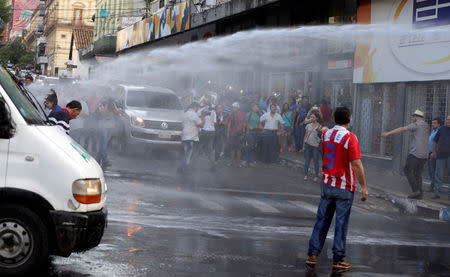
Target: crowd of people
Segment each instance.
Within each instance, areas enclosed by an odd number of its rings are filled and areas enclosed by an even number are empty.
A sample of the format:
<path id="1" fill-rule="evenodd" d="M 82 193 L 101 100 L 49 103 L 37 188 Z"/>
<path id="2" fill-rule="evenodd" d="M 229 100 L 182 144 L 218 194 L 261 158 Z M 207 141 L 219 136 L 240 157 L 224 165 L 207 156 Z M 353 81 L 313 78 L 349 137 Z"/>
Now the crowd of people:
<path id="1" fill-rule="evenodd" d="M 210 159 L 213 168 L 217 165 L 220 157 L 229 156 L 228 166 L 235 167 L 254 167 L 258 162 L 269 163 L 275 163 L 282 152 L 304 152 L 306 157 L 305 181 L 308 177 L 309 165 L 313 160 L 314 168 L 314 181 L 319 181 L 319 157 L 322 128 L 327 127 L 333 127 L 332 110 L 325 98 L 321 104 L 311 105 L 308 96 L 303 96 L 298 97 L 292 96 L 289 103 L 285 103 L 280 107 L 278 103 L 279 99 L 275 97 L 266 98 L 259 96 L 249 105 L 245 107 L 238 101 L 232 103 L 229 112 L 225 112 L 226 105 L 220 102 L 215 105 L 210 97 L 202 97 L 201 101 L 191 103 L 187 108 L 184 116 L 182 141 L 185 152 L 185 158 L 179 170 L 184 171 L 188 169 L 192 156 L 203 155 Z"/>

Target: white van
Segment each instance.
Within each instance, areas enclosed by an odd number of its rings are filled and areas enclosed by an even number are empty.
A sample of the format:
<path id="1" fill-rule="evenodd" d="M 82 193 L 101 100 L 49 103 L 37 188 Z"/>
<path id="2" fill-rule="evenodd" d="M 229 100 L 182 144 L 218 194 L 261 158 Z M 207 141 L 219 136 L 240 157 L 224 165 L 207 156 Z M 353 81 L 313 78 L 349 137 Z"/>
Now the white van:
<path id="1" fill-rule="evenodd" d="M 99 244 L 105 228 L 107 213 L 105 203 L 107 190 L 102 170 L 95 160 L 88 153 L 57 126 L 48 126 L 32 102 L 29 94 L 18 87 L 4 67 L 0 66 L 0 276 L 26 274 L 45 264 L 50 254 L 68 257 L 73 252 L 85 251 Z"/>

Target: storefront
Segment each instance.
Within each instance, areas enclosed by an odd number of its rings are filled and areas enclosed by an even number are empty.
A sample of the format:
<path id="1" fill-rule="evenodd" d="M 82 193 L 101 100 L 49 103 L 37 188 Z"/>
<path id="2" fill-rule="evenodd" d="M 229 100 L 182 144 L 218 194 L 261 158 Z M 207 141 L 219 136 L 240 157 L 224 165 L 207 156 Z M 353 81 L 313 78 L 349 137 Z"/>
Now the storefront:
<path id="1" fill-rule="evenodd" d="M 371 34 L 357 44 L 353 77 L 355 85 L 355 94 L 354 131 L 358 136 L 362 151 L 364 155 L 393 161 L 392 165 L 396 170 L 400 170 L 406 159 L 409 147 L 409 135 L 399 135 L 381 139 L 381 133 L 401 126 L 405 126 L 411 123 L 411 115 L 417 108 L 425 113 L 425 120 L 431 125 L 432 118 L 439 118 L 443 120 L 449 114 L 450 82 L 450 60 L 448 55 L 449 43 L 444 32 L 435 31 L 437 26 L 448 34 L 450 29 L 449 18 L 431 17 L 422 17 L 418 9 L 434 10 L 439 11 L 440 7 L 417 1 L 379 1 L 371 5 L 369 1 L 363 1 L 358 14 L 359 23 L 389 23 L 390 27 L 383 36 Z M 420 43 L 416 42 L 420 37 Z"/>

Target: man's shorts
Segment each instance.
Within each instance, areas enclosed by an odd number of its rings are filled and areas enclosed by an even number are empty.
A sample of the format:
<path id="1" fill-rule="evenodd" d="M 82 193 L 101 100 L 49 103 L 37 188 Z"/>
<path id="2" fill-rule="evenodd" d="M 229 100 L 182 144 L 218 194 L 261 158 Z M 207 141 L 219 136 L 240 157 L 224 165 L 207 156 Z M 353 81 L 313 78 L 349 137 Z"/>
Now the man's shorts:
<path id="1" fill-rule="evenodd" d="M 230 136 L 229 139 L 229 146 L 231 151 L 235 150 L 239 150 L 240 151 L 243 149 L 245 140 L 243 136 L 239 135 L 240 136 Z"/>

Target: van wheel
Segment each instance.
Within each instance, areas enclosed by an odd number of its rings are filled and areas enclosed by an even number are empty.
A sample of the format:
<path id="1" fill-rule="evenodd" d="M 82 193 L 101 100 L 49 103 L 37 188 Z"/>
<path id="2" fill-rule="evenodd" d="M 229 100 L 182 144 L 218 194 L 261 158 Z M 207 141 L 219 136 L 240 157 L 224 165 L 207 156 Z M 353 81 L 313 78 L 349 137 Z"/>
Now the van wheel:
<path id="1" fill-rule="evenodd" d="M 0 276 L 9 275 L 23 275 L 33 272 L 45 263 L 48 258 L 49 252 L 48 235 L 46 227 L 40 218 L 36 213 L 25 207 L 12 204 L 4 204 L 0 206 Z"/>

